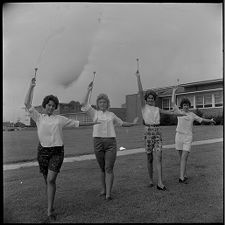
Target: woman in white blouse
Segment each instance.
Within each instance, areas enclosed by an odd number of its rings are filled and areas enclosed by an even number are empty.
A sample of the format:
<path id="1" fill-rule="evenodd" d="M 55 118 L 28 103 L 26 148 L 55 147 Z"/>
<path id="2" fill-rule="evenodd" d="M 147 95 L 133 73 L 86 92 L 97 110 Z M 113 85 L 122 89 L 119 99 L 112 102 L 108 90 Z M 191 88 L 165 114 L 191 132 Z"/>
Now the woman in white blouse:
<path id="1" fill-rule="evenodd" d="M 145 127 L 145 148 L 147 155 L 147 165 L 149 176 L 150 181 L 149 182 L 149 187 L 153 187 L 153 152 L 155 152 L 156 164 L 158 179 L 157 189 L 165 192 L 166 188 L 162 181 L 162 141 L 160 127 L 159 128 L 160 122 L 160 113 L 179 116 L 184 116 L 184 113 L 180 113 L 172 112 L 160 109 L 160 108 L 155 106 L 155 103 L 157 95 L 154 91 L 150 90 L 148 91 L 144 94 L 140 78 L 140 75 L 138 71 L 136 73 L 138 87 L 141 104 L 142 114 Z"/>
<path id="2" fill-rule="evenodd" d="M 56 179 L 62 165 L 64 157 L 64 149 L 62 132 L 62 128 L 67 127 L 77 127 L 82 126 L 93 125 L 97 123 L 83 123 L 75 120 L 69 119 L 63 116 L 53 114 L 58 107 L 59 101 L 57 97 L 52 95 L 49 95 L 44 98 L 42 104 L 44 110 L 43 114 L 39 113 L 33 106 L 32 108 L 33 91 L 36 84 L 36 79 L 32 78 L 28 92 L 25 99 L 25 103 L 26 108 L 30 114 L 31 118 L 36 122 L 39 141 L 37 160 L 38 160 L 40 172 L 43 174 L 46 185 L 46 189 L 48 202 L 48 207 L 47 211 L 48 219 L 52 221 L 56 219 L 56 215 L 52 212 L 54 211 L 53 207 L 56 189 Z"/>
<path id="3" fill-rule="evenodd" d="M 110 106 L 110 100 L 106 94 L 101 94 L 97 97 L 96 104 L 96 110 L 89 104 L 88 99 L 93 87 L 93 82 L 91 82 L 88 87 L 87 93 L 82 104 L 83 105 L 82 110 L 88 113 L 88 114 L 94 122 L 101 122 L 101 124 L 93 125 L 93 132 L 94 150 L 96 158 L 101 170 L 101 183 L 102 189 L 99 196 L 104 196 L 107 201 L 112 199 L 111 192 L 113 184 L 114 176 L 113 169 L 116 158 L 117 150 L 116 135 L 114 126 L 116 125 L 120 126 L 129 127 L 137 124 L 138 117 L 137 119 L 136 117 L 132 123 L 126 122 L 123 121 L 112 112 L 108 110 Z"/>
<path id="4" fill-rule="evenodd" d="M 187 184 L 187 180 L 188 178 L 186 172 L 186 167 L 189 154 L 191 150 L 191 148 L 193 137 L 193 125 L 194 121 L 196 121 L 200 123 L 204 122 L 213 124 L 217 124 L 216 123 L 213 119 L 206 119 L 198 116 L 190 110 L 191 104 L 190 100 L 187 98 L 183 98 L 180 103 L 180 108 L 182 109 L 179 109 L 175 102 L 175 93 L 178 87 L 174 87 L 172 93 L 172 100 L 171 102 L 175 112 L 185 112 L 186 116 L 182 117 L 180 117 L 179 116 L 176 130 L 175 143 L 175 148 L 178 152 L 180 160 L 180 170 L 179 183 L 183 183 Z"/>

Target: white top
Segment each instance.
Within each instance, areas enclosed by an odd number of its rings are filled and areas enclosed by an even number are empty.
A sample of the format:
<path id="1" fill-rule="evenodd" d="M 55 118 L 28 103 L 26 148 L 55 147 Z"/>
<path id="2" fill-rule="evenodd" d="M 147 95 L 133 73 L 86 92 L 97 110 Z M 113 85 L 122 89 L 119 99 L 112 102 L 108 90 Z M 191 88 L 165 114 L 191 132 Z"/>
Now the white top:
<path id="1" fill-rule="evenodd" d="M 52 115 L 48 116 L 47 114 L 42 114 L 37 111 L 34 107 L 32 107 L 27 111 L 29 112 L 32 119 L 36 122 L 38 135 L 40 143 L 43 147 L 47 147 L 62 146 L 63 144 L 63 139 L 62 128 L 65 127 L 79 127 L 79 121 L 73 120 L 63 116 L 57 115 Z"/>
<path id="2" fill-rule="evenodd" d="M 94 122 L 101 122 L 101 124 L 95 124 L 93 127 L 93 137 L 116 137 L 116 135 L 114 125 L 122 126 L 123 122 L 123 121 L 112 112 L 108 111 L 102 112 L 104 111 L 94 109 L 90 104 L 86 104 L 88 105 L 82 107 L 82 111 L 84 111 L 88 113 L 88 114 Z"/>
<path id="3" fill-rule="evenodd" d="M 142 109 L 142 115 L 145 122 L 147 124 L 153 125 L 160 124 L 160 115 L 159 108 L 154 106 L 151 106 L 147 104 L 145 104 L 145 105 Z"/>
<path id="4" fill-rule="evenodd" d="M 198 116 L 192 112 L 185 112 L 185 113 L 188 116 L 182 116 L 178 117 L 178 122 L 177 126 L 176 131 L 180 133 L 192 136 L 193 124 L 193 123 L 195 120 L 199 122 L 200 124 L 202 121 L 204 119 Z M 184 112 L 185 111 L 181 110 L 176 106 L 173 108 L 178 112 L 184 113 Z"/>

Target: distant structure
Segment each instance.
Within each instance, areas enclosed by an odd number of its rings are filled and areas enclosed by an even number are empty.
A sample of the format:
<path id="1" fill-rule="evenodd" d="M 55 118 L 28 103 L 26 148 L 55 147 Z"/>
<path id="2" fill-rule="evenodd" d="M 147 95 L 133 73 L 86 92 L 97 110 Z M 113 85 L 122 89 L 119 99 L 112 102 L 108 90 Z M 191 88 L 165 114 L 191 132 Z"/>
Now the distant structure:
<path id="1" fill-rule="evenodd" d="M 65 117 L 77 120 L 84 122 L 87 122 L 92 121 L 90 117 L 88 116 L 86 112 L 81 111 L 81 106 L 80 102 L 72 101 L 68 103 L 59 103 L 57 110 L 55 110 L 54 114 L 65 116 Z M 110 111 L 114 112 L 117 116 L 123 120 L 126 120 L 126 109 L 124 108 L 110 108 Z M 44 108 L 40 105 L 41 106 L 35 106 L 35 108 L 38 112 L 42 113 L 43 109 Z M 30 126 L 36 126 L 36 125 L 32 118 L 30 118 Z M 96 107 L 94 106 L 93 106 L 94 108 Z"/>
<path id="2" fill-rule="evenodd" d="M 184 97 L 189 99 L 191 103 L 191 109 L 194 110 L 199 109 L 203 114 L 203 116 L 223 116 L 223 79 L 212 79 L 214 80 L 209 80 L 194 82 L 190 83 L 180 84 L 178 89 L 176 92 L 176 103 L 179 107 L 181 101 Z M 140 100 L 137 92 L 136 94 L 126 95 L 126 111 L 127 121 L 132 121 L 137 115 L 142 119 L 141 110 Z M 156 101 L 157 106 L 165 110 L 169 110 L 172 109 L 171 103 L 172 91 L 172 85 L 167 87 L 159 88 L 152 88 L 158 95 L 157 103 Z"/>

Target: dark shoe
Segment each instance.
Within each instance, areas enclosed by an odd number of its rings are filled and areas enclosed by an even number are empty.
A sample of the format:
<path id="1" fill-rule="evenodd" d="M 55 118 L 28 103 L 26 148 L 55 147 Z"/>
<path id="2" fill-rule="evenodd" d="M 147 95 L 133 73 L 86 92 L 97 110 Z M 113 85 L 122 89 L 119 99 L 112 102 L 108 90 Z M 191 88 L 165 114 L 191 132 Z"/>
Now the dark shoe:
<path id="1" fill-rule="evenodd" d="M 166 191 L 167 190 L 165 186 L 162 188 L 157 185 L 157 189 L 159 190 Z"/>
<path id="2" fill-rule="evenodd" d="M 183 180 L 179 178 L 179 183 L 182 183 L 187 184 L 187 178 L 184 178 Z"/>
<path id="3" fill-rule="evenodd" d="M 154 184 L 150 184 L 146 186 L 149 187 L 150 187 L 150 188 L 154 186 Z"/>
<path id="4" fill-rule="evenodd" d="M 108 197 L 106 197 L 106 201 L 111 201 L 112 199 L 112 197 L 110 196 Z"/>
<path id="5" fill-rule="evenodd" d="M 107 194 L 105 193 L 100 193 L 99 196 L 105 196 Z"/>
<path id="6" fill-rule="evenodd" d="M 48 216 L 48 221 L 50 222 L 52 222 L 56 221 L 56 215 L 52 214 Z"/>

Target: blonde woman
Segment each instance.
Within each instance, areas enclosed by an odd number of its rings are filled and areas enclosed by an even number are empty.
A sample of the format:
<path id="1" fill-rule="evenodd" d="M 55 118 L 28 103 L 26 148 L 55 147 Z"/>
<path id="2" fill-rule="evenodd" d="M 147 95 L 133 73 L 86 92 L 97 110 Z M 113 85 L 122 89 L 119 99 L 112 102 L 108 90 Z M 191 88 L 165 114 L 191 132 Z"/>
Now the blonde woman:
<path id="1" fill-rule="evenodd" d="M 88 101 L 89 100 L 89 96 L 92 90 L 93 86 L 93 82 L 91 82 L 88 87 L 87 93 L 82 104 L 83 106 L 83 111 L 86 111 L 91 118 L 94 122 L 101 122 L 101 124 L 97 124 L 93 126 L 93 132 L 94 152 L 101 171 L 100 178 L 101 176 L 101 185 L 102 189 L 100 193 L 101 196 L 104 196 L 107 201 L 112 200 L 111 192 L 113 184 L 114 178 L 114 174 L 113 170 L 116 159 L 117 151 L 117 144 L 116 139 L 115 126 L 121 126 L 128 127 L 136 125 L 138 117 L 131 123 L 123 121 L 112 112 L 109 111 L 110 105 L 110 100 L 106 94 L 99 94 L 96 101 L 96 109 L 91 106 Z"/>

